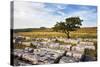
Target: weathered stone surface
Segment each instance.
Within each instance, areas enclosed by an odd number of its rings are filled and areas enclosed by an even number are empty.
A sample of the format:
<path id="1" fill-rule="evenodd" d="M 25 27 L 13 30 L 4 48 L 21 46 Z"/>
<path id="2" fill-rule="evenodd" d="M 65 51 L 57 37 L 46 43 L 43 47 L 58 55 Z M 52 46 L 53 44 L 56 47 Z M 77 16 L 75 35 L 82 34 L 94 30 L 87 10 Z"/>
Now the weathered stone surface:
<path id="1" fill-rule="evenodd" d="M 92 45 L 93 47 L 94 43 L 92 42 L 86 42 L 82 41 L 78 44 L 85 45 Z"/>
<path id="2" fill-rule="evenodd" d="M 85 52 L 74 51 L 70 51 L 66 53 L 66 57 L 67 56 L 73 57 L 77 59 L 81 59 L 81 58 L 84 53 Z"/>
<path id="3" fill-rule="evenodd" d="M 90 49 L 95 50 L 95 46 L 85 46 L 85 49 Z"/>
<path id="4" fill-rule="evenodd" d="M 46 56 L 42 57 L 38 57 L 38 61 L 41 61 L 42 62 L 48 59 L 48 57 L 44 57 Z"/>
<path id="5" fill-rule="evenodd" d="M 22 58 L 29 61 L 33 64 L 37 64 L 38 63 L 37 56 L 35 55 L 31 55 L 26 53 L 22 55 Z"/>
<path id="6" fill-rule="evenodd" d="M 65 50 L 70 51 L 71 47 L 71 45 L 60 45 L 60 48 Z"/>
<path id="7" fill-rule="evenodd" d="M 84 52 L 85 47 L 81 46 L 73 46 L 71 50 L 74 51 Z"/>
<path id="8" fill-rule="evenodd" d="M 29 42 L 36 46 L 38 47 L 35 49 L 27 47 L 24 49 L 14 49 L 14 55 L 18 57 L 22 58 L 22 61 L 27 61 L 31 63 L 29 64 L 46 64 L 61 63 L 68 63 L 80 61 L 81 58 L 84 53 L 84 51 L 86 48 L 89 49 L 95 50 L 95 47 L 93 42 L 92 41 L 94 40 L 89 40 L 91 41 L 90 43 L 88 39 L 84 40 L 86 39 L 80 39 L 82 38 L 78 39 L 72 39 L 60 38 L 62 39 L 57 38 L 51 39 L 53 38 L 33 38 L 35 39 L 31 42 Z M 56 39 L 60 41 L 64 41 L 65 43 L 69 43 L 67 44 L 62 44 L 53 42 L 56 40 Z M 27 46 L 28 42 L 25 41 L 17 41 L 20 42 L 25 45 L 26 44 Z M 20 65 L 26 65 L 23 63 L 17 63 Z M 75 44 L 75 46 L 70 45 L 72 44 Z"/>
<path id="9" fill-rule="evenodd" d="M 73 57 L 69 57 L 63 56 L 60 60 L 59 64 L 60 63 L 70 63 L 75 62 L 75 59 Z"/>
<path id="10" fill-rule="evenodd" d="M 27 52 L 33 53 L 34 51 L 34 49 L 32 48 L 26 47 L 24 50 L 24 52 L 28 53 Z"/>
<path id="11" fill-rule="evenodd" d="M 59 48 L 59 43 L 50 43 L 49 46 L 51 48 Z"/>
<path id="12" fill-rule="evenodd" d="M 14 55 L 20 57 L 22 57 L 23 53 L 24 54 L 23 50 L 17 49 L 15 50 L 14 51 Z"/>
<path id="13" fill-rule="evenodd" d="M 83 54 L 84 53 L 78 52 L 73 52 L 73 57 L 77 59 L 81 59 Z"/>
<path id="14" fill-rule="evenodd" d="M 66 54 L 66 56 L 72 56 L 73 53 L 70 51 L 69 50 Z"/>

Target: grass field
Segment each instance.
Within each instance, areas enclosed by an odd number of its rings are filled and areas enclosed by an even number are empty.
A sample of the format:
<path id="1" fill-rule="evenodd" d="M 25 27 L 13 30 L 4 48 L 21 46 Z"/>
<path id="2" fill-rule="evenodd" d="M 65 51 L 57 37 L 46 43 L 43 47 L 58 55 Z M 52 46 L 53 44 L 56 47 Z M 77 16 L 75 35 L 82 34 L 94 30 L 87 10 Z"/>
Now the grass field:
<path id="1" fill-rule="evenodd" d="M 30 29 L 25 30 L 27 29 L 22 29 L 21 31 L 21 28 L 19 32 L 17 29 L 17 34 L 21 35 L 26 36 L 37 38 L 44 38 L 57 37 L 67 37 L 65 33 L 58 32 L 54 32 L 52 29 L 31 29 L 30 31 L 26 31 Z M 82 38 L 96 38 L 97 36 L 97 27 L 89 27 L 85 28 L 81 28 L 76 31 L 70 32 L 70 36 L 73 38 L 79 38 L 77 37 Z M 23 30 L 24 30 L 24 31 L 23 32 Z"/>

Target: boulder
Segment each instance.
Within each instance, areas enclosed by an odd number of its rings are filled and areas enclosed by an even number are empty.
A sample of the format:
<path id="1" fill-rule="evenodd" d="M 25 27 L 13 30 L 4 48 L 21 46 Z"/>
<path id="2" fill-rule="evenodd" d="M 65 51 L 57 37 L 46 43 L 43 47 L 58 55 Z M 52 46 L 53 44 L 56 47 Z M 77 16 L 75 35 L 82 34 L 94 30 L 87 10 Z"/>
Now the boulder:
<path id="1" fill-rule="evenodd" d="M 72 52 L 70 51 L 69 50 L 66 54 L 66 56 L 72 56 Z"/>
<path id="2" fill-rule="evenodd" d="M 26 53 L 22 55 L 22 58 L 32 63 L 33 64 L 37 64 L 38 63 L 37 56 L 35 55 L 31 55 L 27 53 Z"/>
<path id="3" fill-rule="evenodd" d="M 60 59 L 59 63 L 71 63 L 77 61 L 72 57 L 68 57 L 64 56 Z"/>

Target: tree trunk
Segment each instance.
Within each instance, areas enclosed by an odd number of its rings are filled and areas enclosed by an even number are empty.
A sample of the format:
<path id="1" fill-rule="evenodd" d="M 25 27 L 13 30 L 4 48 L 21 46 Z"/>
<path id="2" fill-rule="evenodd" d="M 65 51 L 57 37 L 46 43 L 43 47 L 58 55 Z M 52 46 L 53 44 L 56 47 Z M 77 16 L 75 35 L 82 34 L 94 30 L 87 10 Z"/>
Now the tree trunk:
<path id="1" fill-rule="evenodd" d="M 68 40 L 70 38 L 69 31 L 65 31 L 64 29 L 65 35 L 66 33 Z"/>
<path id="2" fill-rule="evenodd" d="M 67 38 L 69 39 L 70 38 L 69 33 L 69 31 L 67 31 Z"/>

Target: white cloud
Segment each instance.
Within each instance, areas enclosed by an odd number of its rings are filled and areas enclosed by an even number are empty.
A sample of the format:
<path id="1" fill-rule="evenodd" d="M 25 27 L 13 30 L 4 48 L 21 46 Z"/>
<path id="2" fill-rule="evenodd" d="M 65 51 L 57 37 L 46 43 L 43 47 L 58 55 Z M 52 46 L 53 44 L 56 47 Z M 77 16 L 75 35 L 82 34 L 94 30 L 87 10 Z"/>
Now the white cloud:
<path id="1" fill-rule="evenodd" d="M 59 21 L 60 16 L 55 16 L 51 13 L 55 11 L 56 10 L 49 9 L 44 7 L 46 6 L 42 3 L 35 3 L 25 2 L 21 1 L 23 2 L 17 1 L 16 3 L 15 1 L 14 8 L 14 28 L 20 28 L 35 27 L 45 26 L 48 27 L 49 26 L 50 27 L 54 24 L 55 24 L 57 20 Z"/>
<path id="2" fill-rule="evenodd" d="M 96 19 L 95 14 L 92 13 L 92 9 L 91 11 L 87 11 L 83 10 L 85 11 L 80 11 L 68 13 L 65 13 L 59 10 L 64 9 L 66 8 L 64 6 L 56 5 L 56 8 L 49 8 L 51 7 L 47 8 L 46 7 L 45 3 L 35 3 L 28 1 L 24 2 L 26 1 L 16 1 L 14 4 L 14 28 L 24 28 L 39 27 L 43 26 L 47 27 L 51 27 L 58 21 L 63 21 L 66 17 L 75 16 L 79 16 L 83 19 L 88 20 L 88 21 L 84 22 L 84 24 L 89 21 L 90 20 L 92 20 L 89 18 Z M 61 15 L 56 15 L 54 14 L 55 12 L 60 14 Z M 66 6 L 67 8 L 67 5 Z M 94 16 L 91 16 L 92 15 Z"/>
<path id="3" fill-rule="evenodd" d="M 66 7 L 61 5 L 57 5 L 57 9 L 62 10 L 60 9 L 65 9 L 67 6 Z"/>

